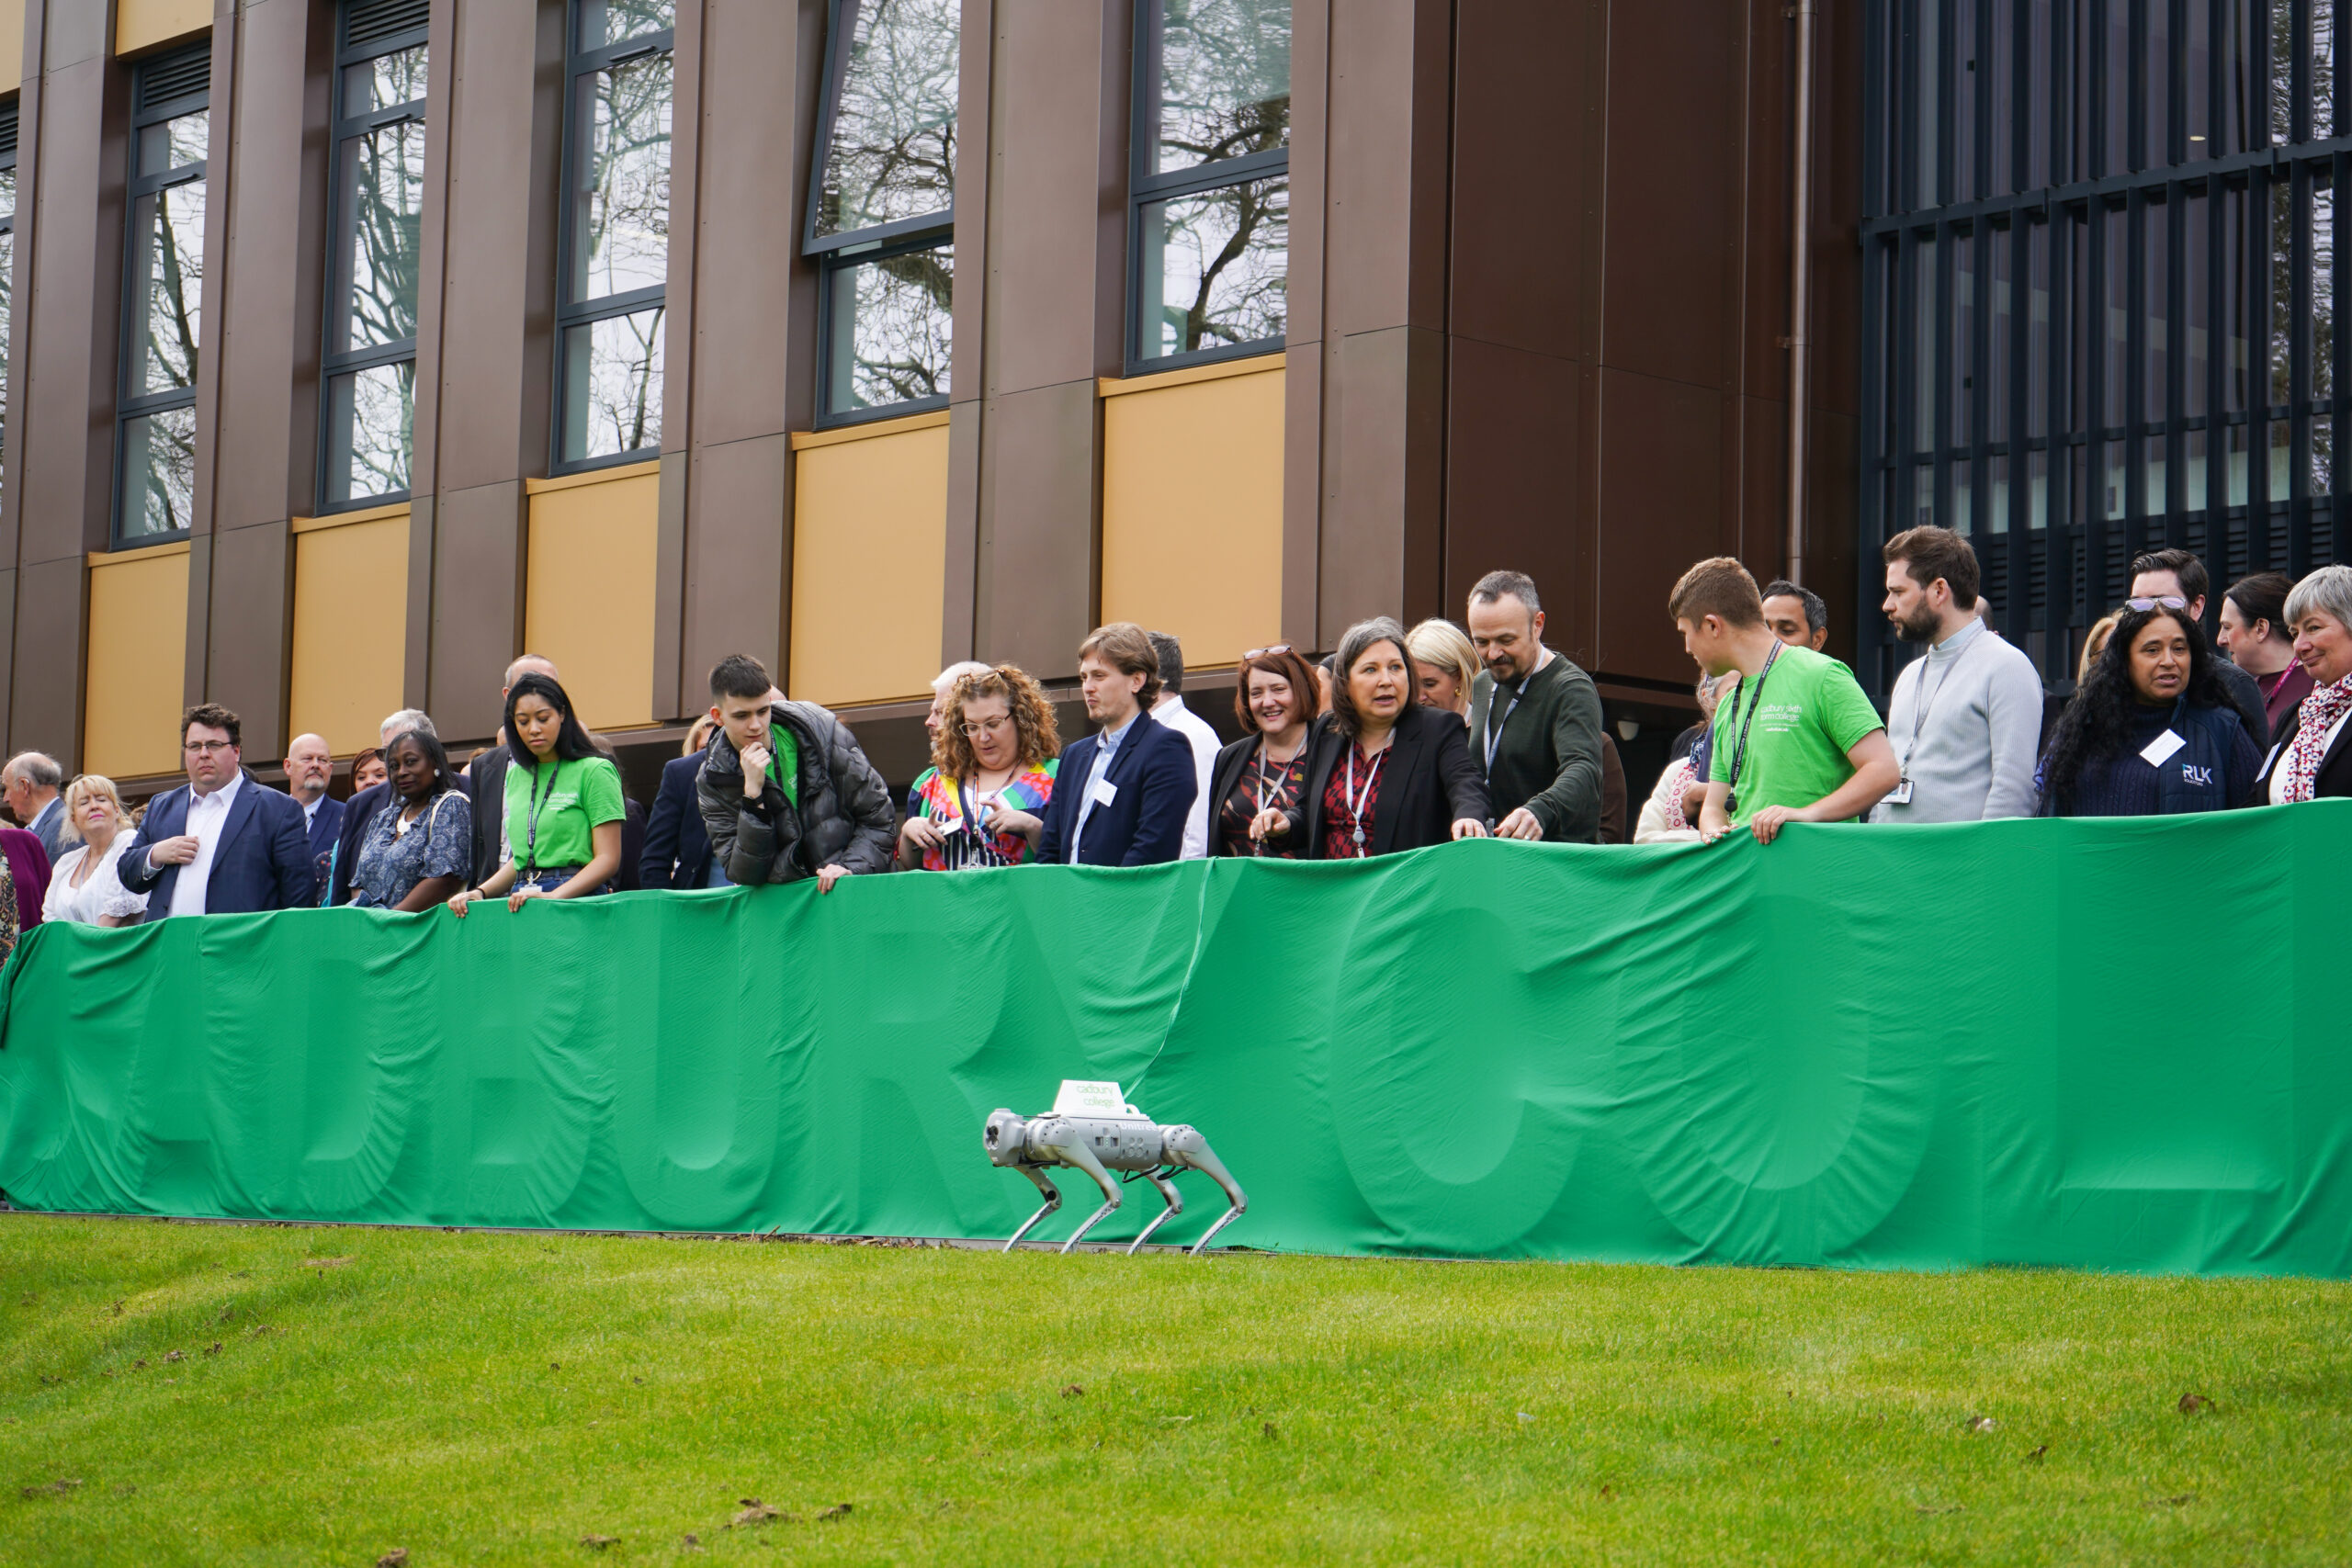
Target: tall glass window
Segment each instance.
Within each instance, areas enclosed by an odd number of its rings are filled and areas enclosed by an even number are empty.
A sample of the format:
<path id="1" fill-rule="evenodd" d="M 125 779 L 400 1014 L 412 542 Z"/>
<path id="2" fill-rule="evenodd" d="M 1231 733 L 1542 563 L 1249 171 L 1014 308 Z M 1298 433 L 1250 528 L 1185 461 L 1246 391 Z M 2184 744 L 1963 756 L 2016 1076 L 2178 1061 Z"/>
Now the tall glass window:
<path id="1" fill-rule="evenodd" d="M 13 289 L 14 236 L 17 187 L 17 156 L 19 101 L 14 97 L 0 106 L 0 481 L 4 481 L 6 453 L 7 363 L 13 339 Z"/>
<path id="2" fill-rule="evenodd" d="M 954 260 L 952 239 L 960 62 L 960 0 L 832 0 L 827 79 L 804 250 L 820 258 L 820 424 L 944 407 L 949 396 Z"/>
<path id="3" fill-rule="evenodd" d="M 2343 62 L 2335 48 L 2335 0 L 1894 0 L 1866 8 L 1862 517 L 1864 545 L 1921 522 L 1973 535 L 1998 625 L 2062 690 L 2071 681 L 2086 629 L 2128 592 L 2130 560 L 2148 549 L 2184 547 L 2203 558 L 2219 587 L 2257 570 L 2300 574 L 2351 551 L 2334 455 L 2352 431 L 2352 400 L 2336 395 L 2336 367 L 2352 362 L 2352 318 L 2338 319 L 2334 188 L 2352 169 L 2335 121 Z M 1864 680 L 1887 690 L 1896 660 L 1871 592 L 1862 616 Z"/>
<path id="4" fill-rule="evenodd" d="M 113 538 L 119 547 L 185 536 L 190 526 L 195 491 L 196 380 L 200 339 L 209 133 L 209 43 L 150 60 L 136 66 L 130 157 L 124 348 L 120 370 Z"/>
<path id="5" fill-rule="evenodd" d="M 411 481 L 427 85 L 427 0 L 345 0 L 340 10 L 334 99 L 334 158 L 325 346 L 321 504 L 325 511 L 406 498 Z"/>
<path id="6" fill-rule="evenodd" d="M 556 465 L 560 471 L 640 459 L 657 454 L 661 439 L 664 302 L 668 262 L 674 0 L 574 0 L 570 53 L 564 229 L 559 343 Z"/>
<path id="7" fill-rule="evenodd" d="M 1133 138 L 1130 369 L 1164 367 L 1280 349 L 1286 326 L 1288 180 L 1291 88 L 1292 0 L 1137 0 L 1136 122 Z"/>

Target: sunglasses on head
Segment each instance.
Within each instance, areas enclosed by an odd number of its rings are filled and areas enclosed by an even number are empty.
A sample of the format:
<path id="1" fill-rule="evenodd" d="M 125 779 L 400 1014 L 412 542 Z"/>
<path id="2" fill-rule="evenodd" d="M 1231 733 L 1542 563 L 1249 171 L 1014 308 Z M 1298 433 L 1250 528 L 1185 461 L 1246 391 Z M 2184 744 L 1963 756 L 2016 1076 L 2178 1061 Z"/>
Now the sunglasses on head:
<path id="1" fill-rule="evenodd" d="M 1284 643 L 1247 650 L 1243 656 L 1244 660 L 1253 660 L 1262 657 L 1281 654 L 1292 651 L 1291 644 Z"/>
<path id="2" fill-rule="evenodd" d="M 2187 611 L 2188 602 L 2185 598 L 2177 596 L 2159 596 L 2155 597 L 2135 597 L 2125 600 L 2125 607 L 2130 611 L 2142 613 L 2148 612 L 2160 608 L 2176 611 Z"/>

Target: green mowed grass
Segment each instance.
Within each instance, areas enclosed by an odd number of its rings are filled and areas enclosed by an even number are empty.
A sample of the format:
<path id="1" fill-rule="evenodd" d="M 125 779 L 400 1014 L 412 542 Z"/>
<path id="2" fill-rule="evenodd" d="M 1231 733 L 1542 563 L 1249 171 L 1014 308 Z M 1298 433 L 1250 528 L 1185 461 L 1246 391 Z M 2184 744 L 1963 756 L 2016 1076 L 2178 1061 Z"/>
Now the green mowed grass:
<path id="1" fill-rule="evenodd" d="M 0 1563 L 370 1564 L 400 1547 L 413 1568 L 600 1561 L 1453 1562 L 2335 1562 L 2352 1549 L 2352 1286 L 2299 1280 L 2132 1279 L 2055 1273 L 1889 1274 L 1289 1258 L 1013 1255 L 927 1248 L 114 1222 L 0 1215 Z M 783 1517 L 736 1525 L 752 1498 Z"/>

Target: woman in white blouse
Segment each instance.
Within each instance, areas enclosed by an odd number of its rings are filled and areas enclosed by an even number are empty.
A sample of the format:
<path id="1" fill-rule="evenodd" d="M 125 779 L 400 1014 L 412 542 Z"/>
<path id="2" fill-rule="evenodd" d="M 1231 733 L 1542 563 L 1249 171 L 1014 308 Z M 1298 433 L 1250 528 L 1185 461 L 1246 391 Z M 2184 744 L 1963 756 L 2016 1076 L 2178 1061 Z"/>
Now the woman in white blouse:
<path id="1" fill-rule="evenodd" d="M 53 869 L 43 909 L 43 919 L 115 928 L 138 923 L 145 911 L 147 897 L 129 892 L 117 877 L 118 860 L 133 837 L 129 818 L 114 784 L 103 775 L 83 774 L 73 781 L 64 793 L 64 837 L 80 840 L 80 846 L 64 854 Z"/>

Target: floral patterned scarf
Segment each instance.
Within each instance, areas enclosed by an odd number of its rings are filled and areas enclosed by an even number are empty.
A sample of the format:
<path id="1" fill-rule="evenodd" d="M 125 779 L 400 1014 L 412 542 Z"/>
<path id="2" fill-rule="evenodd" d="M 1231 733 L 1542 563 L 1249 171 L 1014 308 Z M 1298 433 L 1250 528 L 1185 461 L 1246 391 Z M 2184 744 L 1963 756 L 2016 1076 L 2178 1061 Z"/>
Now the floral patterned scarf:
<path id="1" fill-rule="evenodd" d="M 2352 674 L 2330 685 L 2315 687 L 2301 703 L 2297 735 L 2286 756 L 2277 764 L 2287 772 L 2289 782 L 2285 797 L 2290 803 L 2314 799 L 2316 775 L 2326 751 L 2329 730 L 2344 714 L 2352 710 Z"/>

